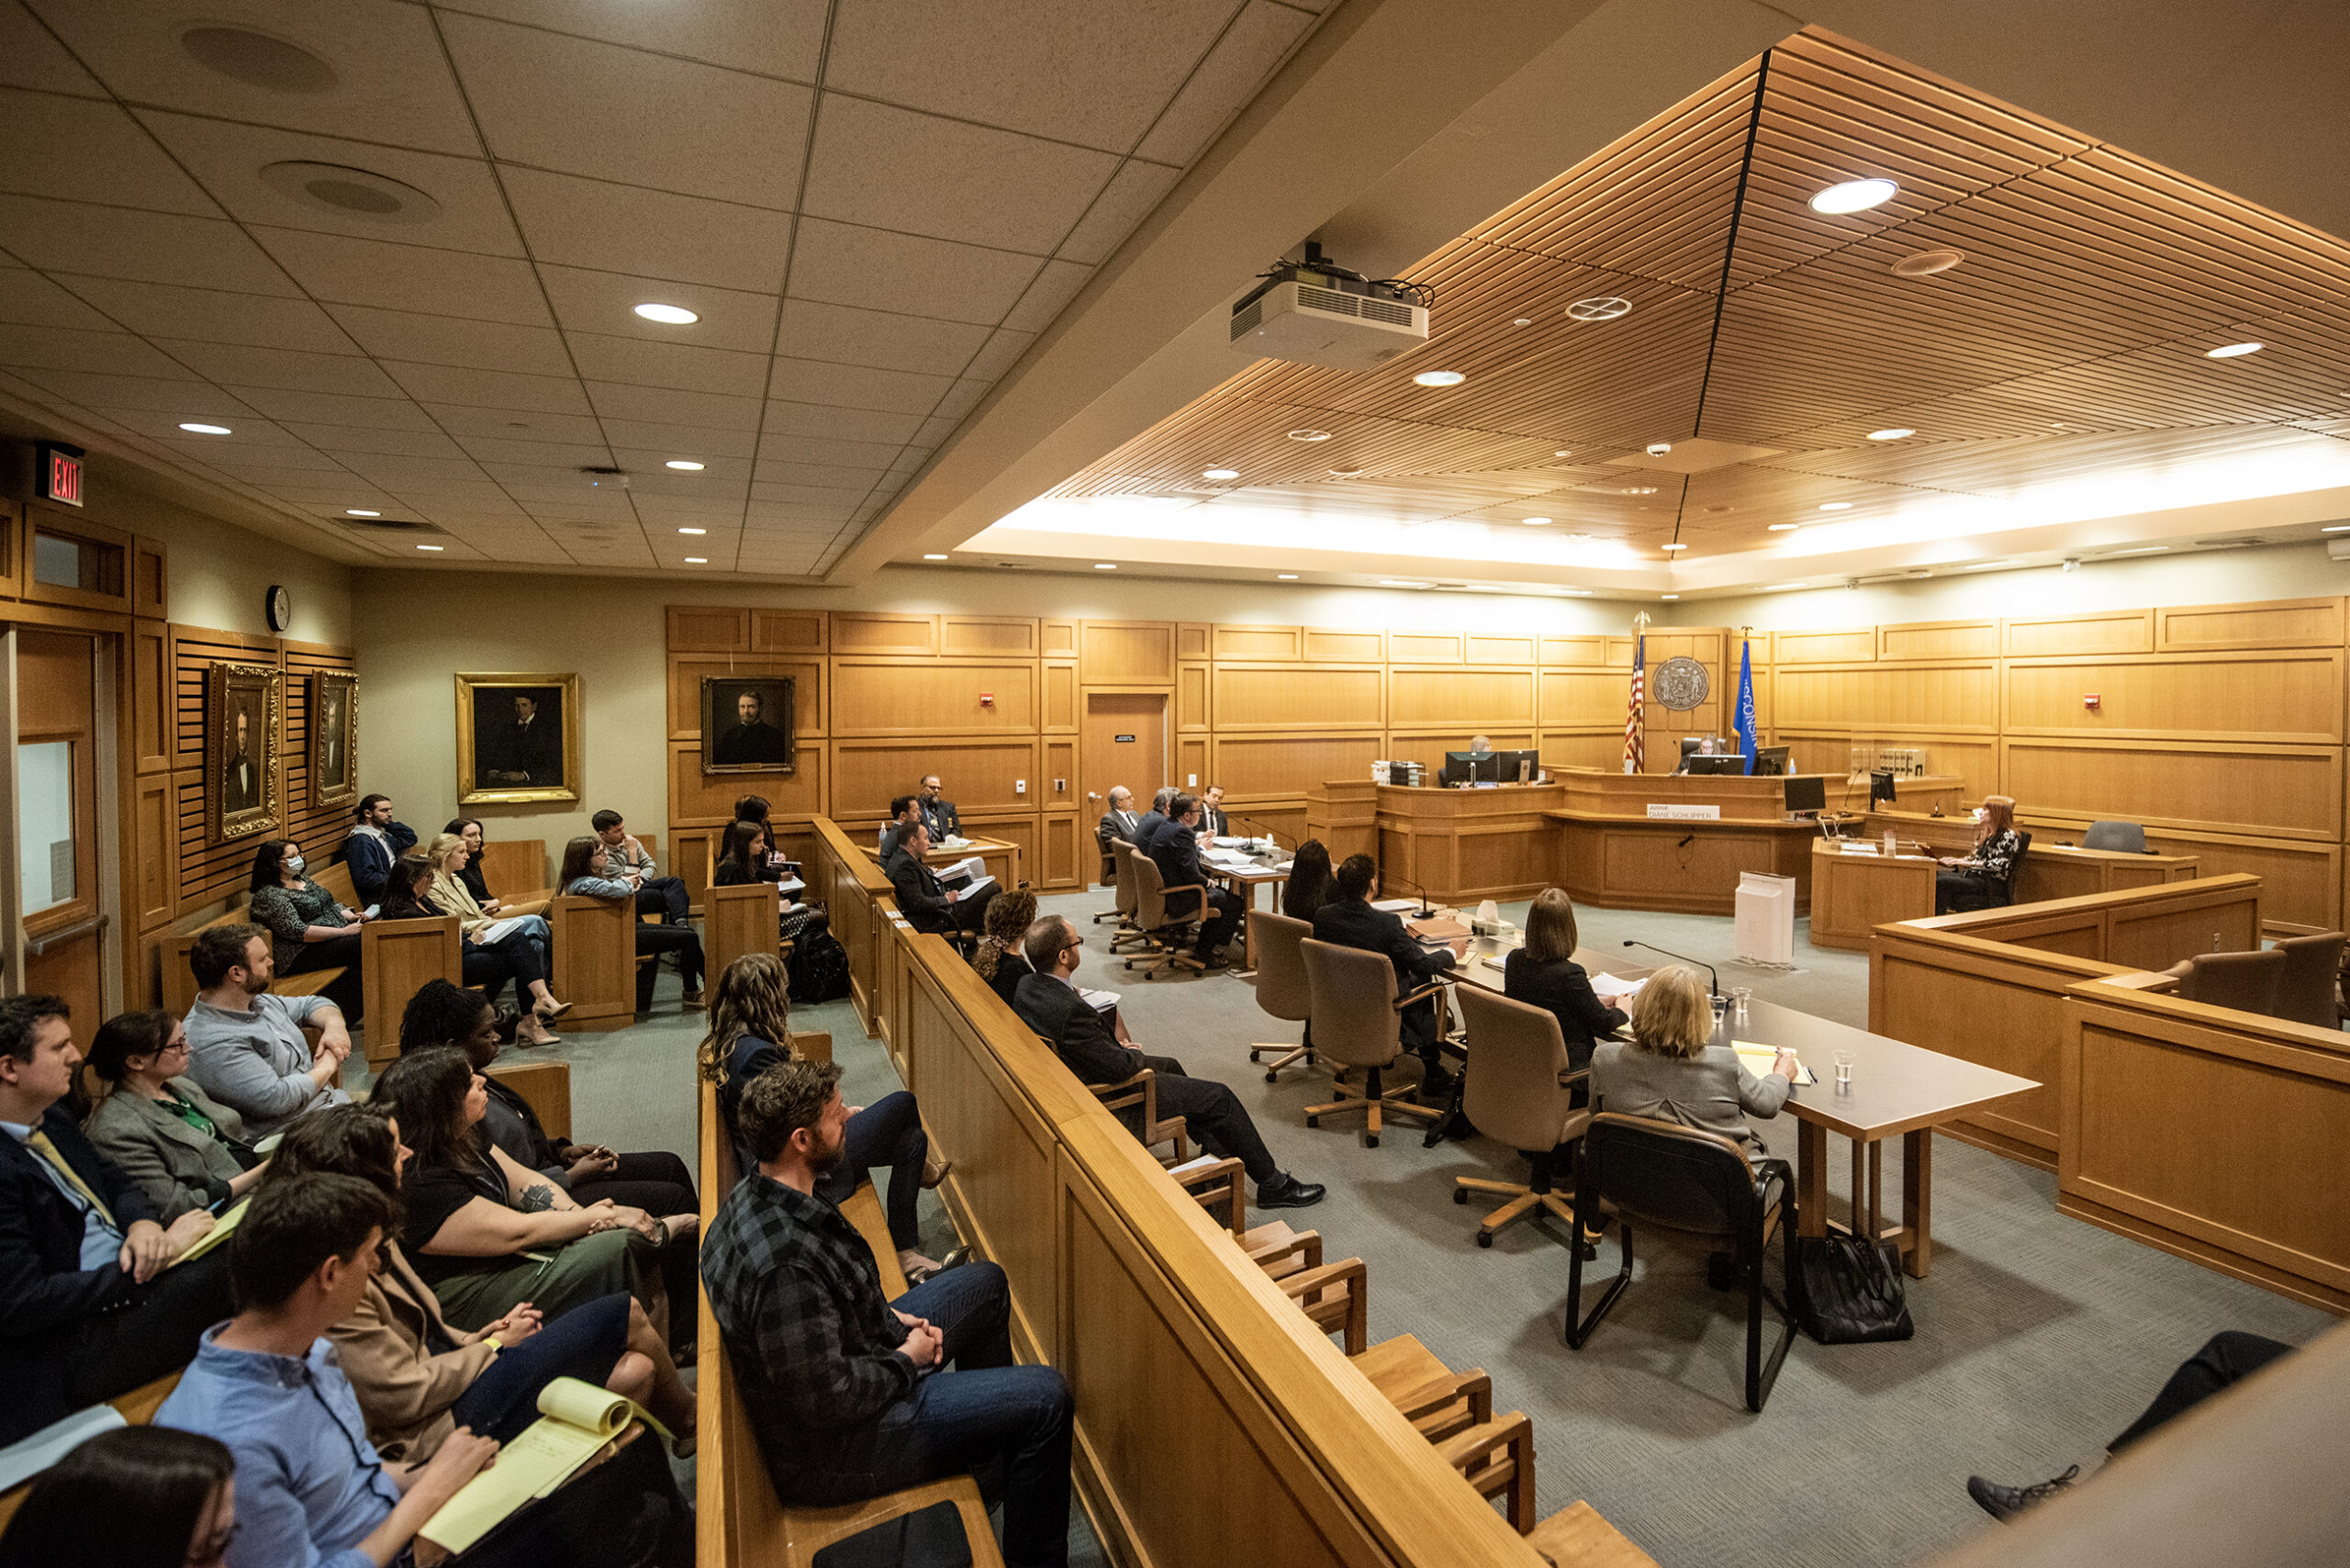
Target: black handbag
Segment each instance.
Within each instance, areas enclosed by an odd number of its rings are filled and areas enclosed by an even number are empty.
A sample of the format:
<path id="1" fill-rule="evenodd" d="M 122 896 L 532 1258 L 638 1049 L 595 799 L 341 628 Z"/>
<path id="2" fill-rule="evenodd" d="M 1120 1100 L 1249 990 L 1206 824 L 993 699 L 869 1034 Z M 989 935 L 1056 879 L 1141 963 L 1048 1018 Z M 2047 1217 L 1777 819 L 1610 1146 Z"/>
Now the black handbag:
<path id="1" fill-rule="evenodd" d="M 1889 1242 L 1873 1246 L 1848 1233 L 1832 1233 L 1824 1237 L 1796 1237 L 1794 1269 L 1789 1282 L 1790 1305 L 1804 1332 L 1821 1345 L 1908 1340 L 1916 1331 L 1906 1303 L 1897 1251 Z"/>

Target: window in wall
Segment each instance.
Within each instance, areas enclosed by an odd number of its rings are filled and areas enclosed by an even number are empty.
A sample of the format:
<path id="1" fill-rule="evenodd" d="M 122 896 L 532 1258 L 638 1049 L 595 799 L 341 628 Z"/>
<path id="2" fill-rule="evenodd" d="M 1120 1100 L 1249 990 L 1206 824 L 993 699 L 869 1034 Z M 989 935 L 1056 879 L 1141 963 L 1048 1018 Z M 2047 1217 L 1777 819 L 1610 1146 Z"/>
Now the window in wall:
<path id="1" fill-rule="evenodd" d="M 17 842 L 21 859 L 21 913 L 28 915 L 71 901 L 77 895 L 73 802 L 73 742 L 60 741 L 18 745 L 18 814 Z"/>
<path id="2" fill-rule="evenodd" d="M 119 593 L 122 577 L 122 551 L 114 545 L 36 529 L 32 565 L 34 581 L 44 585 L 110 595 Z"/>

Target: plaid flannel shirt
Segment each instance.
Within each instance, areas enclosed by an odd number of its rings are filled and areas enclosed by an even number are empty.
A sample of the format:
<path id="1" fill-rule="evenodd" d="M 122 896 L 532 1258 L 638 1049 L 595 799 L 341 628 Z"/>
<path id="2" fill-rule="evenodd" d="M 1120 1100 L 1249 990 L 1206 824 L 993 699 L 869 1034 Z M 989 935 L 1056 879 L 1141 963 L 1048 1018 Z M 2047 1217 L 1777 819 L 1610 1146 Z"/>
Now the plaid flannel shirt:
<path id="1" fill-rule="evenodd" d="M 898 1350 L 907 1332 L 888 1304 L 869 1245 L 830 1203 L 753 1171 L 736 1185 L 714 1215 L 700 1253 L 703 1278 L 730 1361 L 771 1473 L 778 1479 L 804 1470 L 820 1470 L 839 1446 L 825 1435 L 870 1425 L 891 1405 L 909 1394 L 918 1379 L 915 1365 Z"/>

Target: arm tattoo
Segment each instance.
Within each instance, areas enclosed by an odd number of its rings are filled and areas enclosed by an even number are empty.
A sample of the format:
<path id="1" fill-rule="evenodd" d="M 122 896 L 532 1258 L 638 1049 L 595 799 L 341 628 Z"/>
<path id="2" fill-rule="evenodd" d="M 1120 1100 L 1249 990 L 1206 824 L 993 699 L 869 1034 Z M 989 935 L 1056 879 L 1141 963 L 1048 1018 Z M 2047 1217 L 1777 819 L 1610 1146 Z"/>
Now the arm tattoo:
<path id="1" fill-rule="evenodd" d="M 537 1182 L 525 1189 L 520 1200 L 520 1213 L 532 1214 L 550 1211 L 554 1206 L 554 1191 L 550 1183 Z"/>

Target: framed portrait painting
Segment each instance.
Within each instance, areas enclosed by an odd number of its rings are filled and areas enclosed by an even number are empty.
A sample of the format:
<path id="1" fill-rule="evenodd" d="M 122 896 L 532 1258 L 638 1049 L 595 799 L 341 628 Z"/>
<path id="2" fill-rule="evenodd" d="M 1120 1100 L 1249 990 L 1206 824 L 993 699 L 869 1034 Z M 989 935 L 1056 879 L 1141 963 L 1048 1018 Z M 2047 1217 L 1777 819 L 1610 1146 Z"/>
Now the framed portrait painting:
<path id="1" fill-rule="evenodd" d="M 281 825 L 278 739 L 281 733 L 282 672 L 277 667 L 218 661 L 211 666 L 207 700 L 207 802 L 211 841 L 218 844 L 270 832 Z"/>
<path id="2" fill-rule="evenodd" d="M 704 677 L 701 682 L 702 769 L 705 773 L 794 772 L 794 682 L 791 678 L 764 676 Z"/>
<path id="3" fill-rule="evenodd" d="M 455 677 L 459 804 L 578 801 L 580 797 L 579 678 L 575 674 L 460 674 Z"/>
<path id="4" fill-rule="evenodd" d="M 347 672 L 319 671 L 310 677 L 309 776 L 312 802 L 321 806 L 351 805 L 356 802 L 356 753 L 358 739 L 358 678 Z"/>

